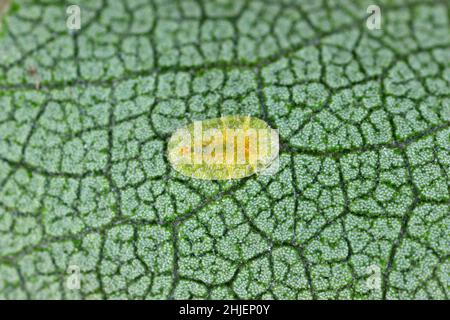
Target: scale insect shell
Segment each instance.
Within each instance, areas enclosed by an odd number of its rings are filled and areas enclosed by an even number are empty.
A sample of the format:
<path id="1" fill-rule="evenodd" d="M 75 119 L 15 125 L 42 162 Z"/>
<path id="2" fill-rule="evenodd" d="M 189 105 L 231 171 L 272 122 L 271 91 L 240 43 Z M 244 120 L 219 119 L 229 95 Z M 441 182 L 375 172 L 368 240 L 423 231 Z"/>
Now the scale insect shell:
<path id="1" fill-rule="evenodd" d="M 238 179 L 250 176 L 254 174 L 269 175 L 274 174 L 278 168 L 279 140 L 278 132 L 270 127 L 265 121 L 254 117 L 234 115 L 194 122 L 176 130 L 168 141 L 168 159 L 175 170 L 186 176 L 198 179 L 209 180 L 223 180 Z"/>

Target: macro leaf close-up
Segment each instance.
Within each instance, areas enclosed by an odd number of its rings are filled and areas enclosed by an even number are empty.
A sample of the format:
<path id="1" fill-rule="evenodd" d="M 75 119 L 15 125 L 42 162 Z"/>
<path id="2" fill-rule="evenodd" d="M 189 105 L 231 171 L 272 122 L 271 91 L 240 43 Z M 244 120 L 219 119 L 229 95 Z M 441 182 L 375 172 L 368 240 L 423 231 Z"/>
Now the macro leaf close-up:
<path id="1" fill-rule="evenodd" d="M 0 0 L 0 300 L 63 299 L 112 299 L 309 300 L 314 299 L 449 300 L 450 289 L 450 1 L 382 0 L 209 0 Z M 254 171 L 228 179 L 215 179 L 218 175 L 208 171 L 206 180 L 183 174 L 169 160 L 169 140 L 176 131 L 193 123 L 212 123 L 210 119 L 245 119 L 276 129 L 279 136 L 278 170 L 265 176 Z"/>

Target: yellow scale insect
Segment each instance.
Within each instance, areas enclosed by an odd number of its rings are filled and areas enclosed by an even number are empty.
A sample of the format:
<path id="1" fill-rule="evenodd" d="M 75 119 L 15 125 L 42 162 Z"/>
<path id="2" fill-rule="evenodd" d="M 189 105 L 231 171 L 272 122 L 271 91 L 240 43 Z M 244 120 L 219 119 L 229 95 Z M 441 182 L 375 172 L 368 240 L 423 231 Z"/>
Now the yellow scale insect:
<path id="1" fill-rule="evenodd" d="M 275 173 L 278 168 L 279 138 L 277 131 L 273 129 L 264 121 L 255 117 L 234 115 L 194 122 L 175 131 L 168 142 L 168 159 L 175 170 L 189 177 L 207 180 L 225 180 L 242 178 L 255 174 L 269 175 Z"/>

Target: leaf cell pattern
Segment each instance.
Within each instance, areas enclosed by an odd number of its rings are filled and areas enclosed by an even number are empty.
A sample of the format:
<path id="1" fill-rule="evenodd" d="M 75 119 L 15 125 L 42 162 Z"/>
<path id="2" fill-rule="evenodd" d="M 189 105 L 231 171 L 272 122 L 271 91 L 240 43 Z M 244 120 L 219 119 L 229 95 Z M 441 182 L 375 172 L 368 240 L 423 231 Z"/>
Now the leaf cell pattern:
<path id="1" fill-rule="evenodd" d="M 383 17 L 381 31 L 365 28 L 367 1 L 251 0 L 78 0 L 82 15 L 81 30 L 69 33 L 65 25 L 67 2 L 52 0 L 17 0 L 4 20 L 0 49 L 0 299 L 366 299 L 448 299 L 450 294 L 450 13 L 448 1 L 380 1 Z M 254 176 L 236 181 L 201 181 L 181 176 L 170 167 L 165 153 L 171 132 L 189 122 L 237 114 L 257 116 L 279 130 L 281 141 L 280 171 L 272 176 Z M 66 284 L 70 265 L 80 266 L 81 289 L 71 291 Z M 375 290 L 368 288 L 368 267 L 380 267 L 381 287 Z"/>

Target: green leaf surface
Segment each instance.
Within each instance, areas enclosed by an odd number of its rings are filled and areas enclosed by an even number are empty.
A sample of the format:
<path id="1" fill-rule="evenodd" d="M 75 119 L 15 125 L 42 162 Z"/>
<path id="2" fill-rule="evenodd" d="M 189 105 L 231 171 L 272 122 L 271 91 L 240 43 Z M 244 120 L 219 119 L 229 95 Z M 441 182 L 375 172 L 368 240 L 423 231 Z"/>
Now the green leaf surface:
<path id="1" fill-rule="evenodd" d="M 18 9 L 8 15 L 0 44 L 0 299 L 183 299 L 188 298 L 209 299 L 448 299 L 450 294 L 450 26 L 449 1 L 378 1 L 382 11 L 382 30 L 366 29 L 366 8 L 372 1 L 246 0 L 77 0 L 82 16 L 81 31 L 69 32 L 66 26 L 66 7 L 73 3 L 45 0 L 17 0 Z M 232 181 L 205 181 L 185 177 L 173 170 L 166 157 L 168 139 L 176 129 L 196 120 L 215 118 L 225 115 L 249 115 L 262 119 L 280 132 L 280 171 L 272 176 L 254 176 Z M 79 291 L 67 287 L 70 265 L 79 267 L 81 280 Z M 381 288 L 369 288 L 372 267 L 380 268 Z"/>

